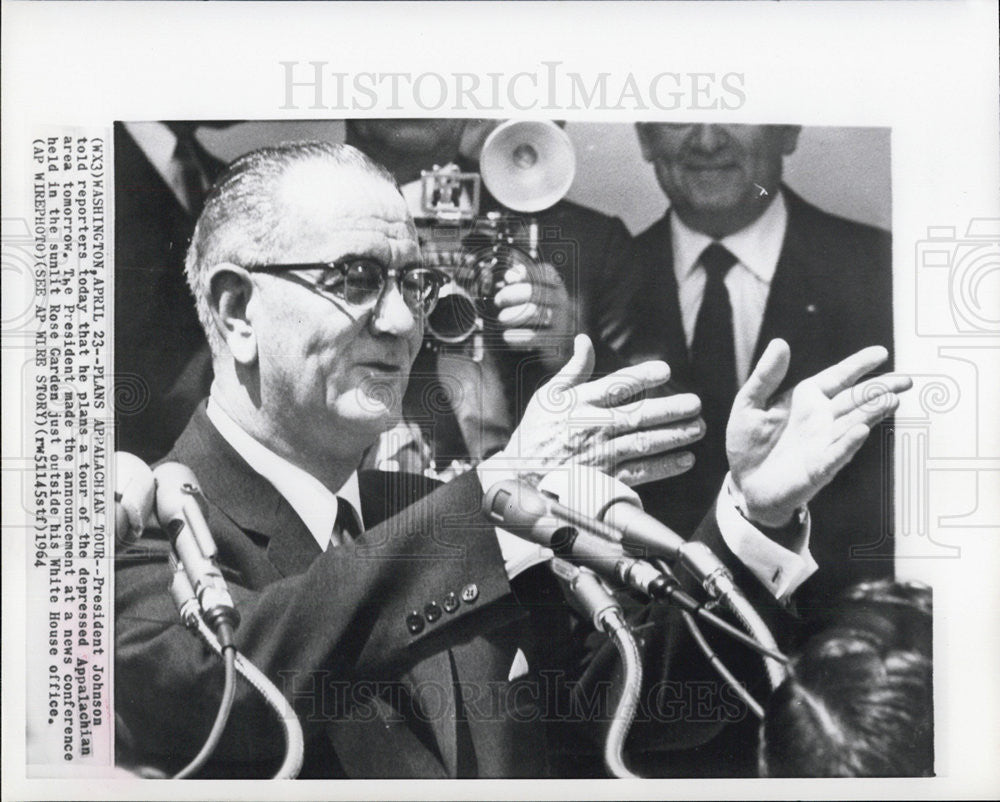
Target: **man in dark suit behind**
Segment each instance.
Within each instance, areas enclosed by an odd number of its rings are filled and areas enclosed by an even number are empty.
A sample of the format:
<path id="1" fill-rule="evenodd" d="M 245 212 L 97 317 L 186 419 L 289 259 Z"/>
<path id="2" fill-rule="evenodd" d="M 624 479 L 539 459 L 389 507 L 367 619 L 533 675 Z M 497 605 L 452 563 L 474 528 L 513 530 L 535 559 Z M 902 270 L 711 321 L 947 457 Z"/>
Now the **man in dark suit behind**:
<path id="1" fill-rule="evenodd" d="M 242 621 L 236 633 L 236 647 L 283 689 L 307 731 L 304 777 L 382 777 L 535 776 L 546 773 L 544 714 L 535 680 L 560 635 L 539 638 L 524 625 L 535 613 L 518 594 L 522 572 L 551 555 L 491 525 L 480 511 L 484 488 L 505 477 L 529 481 L 574 462 L 592 466 L 635 484 L 684 471 L 688 446 L 701 435 L 697 397 L 681 394 L 620 406 L 667 381 L 667 365 L 650 361 L 589 382 L 595 353 L 584 336 L 564 368 L 530 404 L 505 451 L 448 485 L 434 486 L 421 477 L 358 474 L 361 455 L 400 414 L 402 397 L 438 280 L 422 265 L 412 221 L 390 175 L 349 146 L 295 143 L 256 151 L 236 161 L 210 196 L 196 228 L 186 267 L 213 355 L 215 378 L 208 402 L 197 410 L 169 456 L 195 469 L 207 502 L 207 518 Z M 782 614 L 775 597 L 789 593 L 811 571 L 807 534 L 795 527 L 782 542 L 771 542 L 757 526 L 790 518 L 850 458 L 884 410 L 859 408 L 849 388 L 885 354 L 864 353 L 805 383 L 796 404 L 763 413 L 787 366 L 787 346 L 774 345 L 735 406 L 732 486 L 741 499 L 723 494 L 696 534 L 731 566 L 764 616 Z M 217 657 L 184 628 L 170 600 L 167 537 L 155 534 L 116 562 L 116 711 L 123 754 L 176 771 L 198 749 L 219 702 L 221 671 Z M 206 775 L 263 776 L 274 770 L 284 746 L 276 724 L 245 683 L 240 683 L 230 722 Z M 786 575 L 777 592 L 740 563 L 757 544 Z M 714 718 L 701 741 L 722 726 Z M 799 444 L 790 464 L 788 442 Z"/>
<path id="2" fill-rule="evenodd" d="M 201 146 L 195 136 L 197 124 L 182 122 L 115 123 L 115 373 L 118 447 L 150 461 L 162 458 L 182 429 L 195 406 L 206 394 L 211 381 L 211 361 L 184 276 L 184 258 L 205 195 L 224 165 Z"/>
<path id="3" fill-rule="evenodd" d="M 670 363 L 674 386 L 700 395 L 708 433 L 695 450 L 697 462 L 692 472 L 643 489 L 647 508 L 683 533 L 689 533 L 707 509 L 725 471 L 725 422 L 733 394 L 772 338 L 781 337 L 792 346 L 786 387 L 865 346 L 881 344 L 892 350 L 891 247 L 889 233 L 827 214 L 802 199 L 781 183 L 783 159 L 797 147 L 798 126 L 638 124 L 640 145 L 671 205 L 667 215 L 638 236 L 599 317 L 596 334 L 630 363 L 658 357 Z M 885 437 L 872 437 L 855 460 L 813 501 L 813 553 L 822 569 L 796 594 L 799 606 L 822 606 L 831 595 L 856 581 L 892 575 L 891 456 Z"/>

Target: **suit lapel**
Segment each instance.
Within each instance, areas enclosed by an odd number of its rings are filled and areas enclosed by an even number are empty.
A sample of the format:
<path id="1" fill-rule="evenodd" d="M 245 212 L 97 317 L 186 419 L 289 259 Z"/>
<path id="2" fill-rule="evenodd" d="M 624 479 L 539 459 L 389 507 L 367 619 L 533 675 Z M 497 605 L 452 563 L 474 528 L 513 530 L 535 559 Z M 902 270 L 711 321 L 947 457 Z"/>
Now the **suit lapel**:
<path id="1" fill-rule="evenodd" d="M 361 512 L 366 529 L 376 526 L 418 501 L 438 487 L 441 483 L 417 474 L 371 470 L 361 470 L 358 476 L 362 508 Z"/>
<path id="2" fill-rule="evenodd" d="M 637 342 L 642 343 L 639 349 L 628 349 L 643 359 L 662 358 L 670 365 L 673 389 L 689 386 L 692 377 L 680 309 L 677 283 L 674 271 L 669 212 L 636 240 L 635 265 L 651 265 L 635 284 L 636 293 L 632 297 L 636 307 L 644 312 L 633 317 L 643 329 L 633 332 Z"/>
<path id="3" fill-rule="evenodd" d="M 815 371 L 815 366 L 822 363 L 822 353 L 827 352 L 821 312 L 823 302 L 818 279 L 824 269 L 823 254 L 816 252 L 808 227 L 802 219 L 802 202 L 784 186 L 789 215 L 785 237 L 770 290 L 752 362 L 756 364 L 768 342 L 775 337 L 781 337 L 789 343 L 791 350 L 791 365 L 783 387 L 788 387 Z"/>
<path id="4" fill-rule="evenodd" d="M 277 490 L 250 467 L 219 433 L 207 417 L 204 401 L 196 411 L 170 457 L 190 466 L 195 473 L 209 502 L 254 541 L 266 541 L 267 558 L 282 577 L 304 572 L 321 552 L 316 540 Z M 407 672 L 406 679 L 416 694 L 434 738 L 447 775 L 454 777 L 458 772 L 458 745 L 456 723 L 455 674 L 450 651 L 444 650 L 421 660 Z M 438 484 L 421 476 L 364 470 L 359 475 L 363 515 L 366 528 L 375 526 L 429 492 Z"/>
<path id="5" fill-rule="evenodd" d="M 178 441 L 174 457 L 191 466 L 200 482 L 205 496 L 212 504 L 255 542 L 266 542 L 267 558 L 282 577 L 303 573 L 321 552 L 315 539 L 287 502 L 270 483 L 254 471 L 218 432 L 206 415 L 204 401 L 192 417 L 190 424 Z M 199 456 L 185 460 L 187 453 Z"/>

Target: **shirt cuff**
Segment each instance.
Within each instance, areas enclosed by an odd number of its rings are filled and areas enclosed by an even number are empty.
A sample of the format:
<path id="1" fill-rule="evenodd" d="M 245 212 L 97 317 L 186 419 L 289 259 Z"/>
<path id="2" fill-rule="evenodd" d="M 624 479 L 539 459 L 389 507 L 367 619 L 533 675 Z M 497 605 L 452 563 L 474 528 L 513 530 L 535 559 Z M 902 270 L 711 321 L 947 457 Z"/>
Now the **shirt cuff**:
<path id="1" fill-rule="evenodd" d="M 528 541 L 500 527 L 495 527 L 496 534 L 508 579 L 512 579 L 532 566 L 550 560 L 554 555 L 551 549 Z M 508 464 L 508 460 L 501 453 L 487 459 L 477 465 L 475 469 L 484 493 L 499 481 L 518 479 L 517 471 Z"/>
<path id="2" fill-rule="evenodd" d="M 778 599 L 784 601 L 809 577 L 819 568 L 809 550 L 811 520 L 806 507 L 799 514 L 800 531 L 792 549 L 786 549 L 770 539 L 739 513 L 737 501 L 741 495 L 732 482 L 731 475 L 727 474 L 716 507 L 716 518 L 723 540 L 731 551 L 764 586 Z"/>

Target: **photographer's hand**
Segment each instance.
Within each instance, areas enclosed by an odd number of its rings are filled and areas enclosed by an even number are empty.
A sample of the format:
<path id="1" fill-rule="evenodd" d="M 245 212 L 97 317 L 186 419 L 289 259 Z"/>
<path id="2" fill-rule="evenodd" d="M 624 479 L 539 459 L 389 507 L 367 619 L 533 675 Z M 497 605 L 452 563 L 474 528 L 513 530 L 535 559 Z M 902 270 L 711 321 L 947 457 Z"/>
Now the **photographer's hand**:
<path id="1" fill-rule="evenodd" d="M 521 478 L 534 483 L 554 468 L 572 463 L 590 466 L 615 477 L 629 485 L 641 484 L 682 473 L 691 467 L 694 458 L 684 448 L 702 438 L 705 427 L 700 417 L 700 400 L 693 394 L 679 394 L 656 398 L 641 398 L 645 391 L 664 384 L 670 376 L 670 368 L 662 361 L 650 361 L 620 370 L 596 381 L 589 381 L 594 363 L 593 347 L 588 337 L 579 334 L 574 341 L 574 353 L 562 369 L 532 397 L 520 423 L 500 457 L 512 465 Z"/>
<path id="2" fill-rule="evenodd" d="M 574 305 L 559 274 L 553 266 L 544 262 L 536 262 L 533 266 L 526 268 L 520 264 L 508 270 L 504 277 L 505 285 L 495 296 L 494 302 L 499 310 L 498 321 L 503 328 L 503 339 L 508 346 L 521 350 L 538 350 L 547 369 L 556 370 L 563 365 L 572 348 L 573 336 L 576 332 L 576 318 Z"/>

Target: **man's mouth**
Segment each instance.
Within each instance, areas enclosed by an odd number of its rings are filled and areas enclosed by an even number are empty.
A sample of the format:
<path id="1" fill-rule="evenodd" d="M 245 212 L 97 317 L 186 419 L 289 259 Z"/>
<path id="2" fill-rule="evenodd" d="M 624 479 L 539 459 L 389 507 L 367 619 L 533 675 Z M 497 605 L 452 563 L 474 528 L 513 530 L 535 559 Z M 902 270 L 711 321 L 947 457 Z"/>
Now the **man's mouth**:
<path id="1" fill-rule="evenodd" d="M 689 163 L 685 165 L 687 170 L 698 172 L 704 172 L 719 173 L 738 169 L 738 165 L 731 163 L 721 163 L 715 164 Z"/>
<path id="2" fill-rule="evenodd" d="M 400 363 L 378 360 L 371 360 L 359 363 L 359 367 L 367 368 L 376 371 L 386 373 L 399 373 L 403 371 L 403 367 Z"/>

